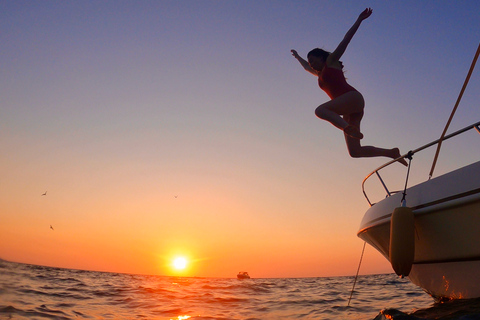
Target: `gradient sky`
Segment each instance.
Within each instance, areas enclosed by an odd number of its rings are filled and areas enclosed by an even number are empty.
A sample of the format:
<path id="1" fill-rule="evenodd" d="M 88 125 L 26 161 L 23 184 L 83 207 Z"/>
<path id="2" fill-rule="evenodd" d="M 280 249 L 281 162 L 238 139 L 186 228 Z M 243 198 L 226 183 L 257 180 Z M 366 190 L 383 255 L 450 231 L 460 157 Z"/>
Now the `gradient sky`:
<path id="1" fill-rule="evenodd" d="M 362 123 L 363 143 L 390 148 L 397 146 L 405 153 L 439 137 L 455 103 L 480 40 L 480 1 L 211 1 L 0 1 L 0 151 L 0 258 L 13 261 L 70 268 L 144 274 L 232 277 L 244 269 L 254 277 L 304 277 L 352 275 L 356 272 L 363 243 L 356 235 L 361 220 L 368 207 L 361 190 L 362 178 L 388 159 L 350 159 L 341 131 L 314 116 L 314 108 L 328 100 L 313 77 L 304 71 L 289 51 L 294 48 L 303 56 L 315 46 L 333 51 L 362 10 L 372 6 L 374 15 L 364 21 L 342 58 L 348 81 L 366 97 L 366 113 Z M 443 146 L 435 175 L 478 160 L 480 153 L 480 138 L 472 132 Z M 480 65 L 476 68 L 449 131 L 454 131 L 480 120 Z M 368 245 L 360 273 L 392 272 L 388 262 Z M 414 158 L 411 182 L 426 180 L 435 150 Z M 175 255 L 187 256 L 191 264 L 182 274 L 168 267 Z M 397 164 L 389 172 L 397 189 L 403 186 L 406 169 Z M 377 190 L 373 181 L 368 190 Z"/>

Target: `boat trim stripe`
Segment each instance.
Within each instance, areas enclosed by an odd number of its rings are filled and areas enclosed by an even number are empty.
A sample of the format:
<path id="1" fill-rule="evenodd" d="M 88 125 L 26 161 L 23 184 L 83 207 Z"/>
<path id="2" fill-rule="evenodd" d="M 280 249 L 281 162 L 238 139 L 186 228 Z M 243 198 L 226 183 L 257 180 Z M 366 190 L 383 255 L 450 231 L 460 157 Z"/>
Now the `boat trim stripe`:
<path id="1" fill-rule="evenodd" d="M 461 262 L 465 262 L 478 261 L 480 260 L 480 256 L 475 256 L 477 257 L 462 258 L 446 259 L 436 260 L 416 261 L 412 263 L 415 264 L 420 264 L 418 265 L 425 264 L 433 264 L 442 263 Z"/>
<path id="2" fill-rule="evenodd" d="M 462 193 L 448 197 L 434 201 L 424 204 L 416 206 L 411 209 L 415 210 L 422 209 L 431 206 L 449 201 L 455 200 L 461 198 L 480 193 L 480 187 L 476 189 L 472 190 Z"/>
<path id="3" fill-rule="evenodd" d="M 419 205 L 411 208 L 413 210 L 417 210 L 422 209 L 439 204 L 449 201 L 450 201 L 480 193 L 480 188 L 479 188 L 451 196 L 433 201 L 428 203 Z M 370 221 L 370 225 L 371 224 L 389 217 L 393 214 L 389 212 L 389 214 L 379 217 Z M 359 231 L 358 233 L 360 233 L 367 229 L 371 228 L 372 226 L 371 227 L 367 227 Z M 389 222 L 384 222 L 387 223 Z M 384 223 L 380 224 L 381 225 Z"/>

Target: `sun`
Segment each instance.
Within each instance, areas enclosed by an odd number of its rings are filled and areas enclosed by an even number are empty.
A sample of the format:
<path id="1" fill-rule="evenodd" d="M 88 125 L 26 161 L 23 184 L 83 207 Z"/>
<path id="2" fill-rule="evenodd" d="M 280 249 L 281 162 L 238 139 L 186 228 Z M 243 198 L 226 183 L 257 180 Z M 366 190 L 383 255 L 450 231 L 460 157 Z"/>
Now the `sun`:
<path id="1" fill-rule="evenodd" d="M 173 260 L 172 264 L 174 269 L 179 270 L 177 271 L 183 270 L 187 267 L 188 263 L 188 260 L 184 257 L 177 257 Z"/>

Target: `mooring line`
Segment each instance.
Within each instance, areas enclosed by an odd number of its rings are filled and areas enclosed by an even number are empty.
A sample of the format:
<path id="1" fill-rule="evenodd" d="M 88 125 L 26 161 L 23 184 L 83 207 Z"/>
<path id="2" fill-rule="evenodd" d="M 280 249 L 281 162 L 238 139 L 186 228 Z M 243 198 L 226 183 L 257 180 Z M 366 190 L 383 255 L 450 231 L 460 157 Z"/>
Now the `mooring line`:
<path id="1" fill-rule="evenodd" d="M 360 259 L 358 267 L 354 281 L 352 289 L 348 302 L 347 307 L 349 307 L 351 299 L 352 299 L 353 294 L 354 290 L 357 280 L 359 272 L 363 257 L 366 244 L 366 241 L 364 241 L 364 243 L 361 256 Z"/>
<path id="2" fill-rule="evenodd" d="M 432 177 L 438 158 L 441 146 L 444 139 L 446 133 L 456 111 L 465 90 L 475 67 L 475 65 L 480 54 L 480 44 L 479 44 L 473 60 L 471 64 L 470 68 L 461 90 L 454 107 L 449 118 L 442 134 L 437 145 L 437 149 L 435 155 L 429 175 L 429 181 Z"/>

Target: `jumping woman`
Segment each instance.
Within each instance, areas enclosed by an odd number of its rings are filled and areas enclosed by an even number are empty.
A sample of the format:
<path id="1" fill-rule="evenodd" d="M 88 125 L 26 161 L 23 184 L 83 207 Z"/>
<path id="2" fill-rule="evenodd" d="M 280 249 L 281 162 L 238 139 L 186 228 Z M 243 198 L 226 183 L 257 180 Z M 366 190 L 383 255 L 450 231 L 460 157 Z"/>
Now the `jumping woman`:
<path id="1" fill-rule="evenodd" d="M 398 148 L 389 149 L 385 149 L 372 146 L 361 146 L 360 141 L 364 136 L 360 131 L 360 123 L 364 114 L 364 99 L 361 93 L 347 83 L 343 73 L 343 65 L 340 59 L 363 20 L 367 19 L 372 13 L 372 8 L 367 8 L 361 13 L 356 21 L 346 34 L 336 49 L 331 53 L 318 48 L 311 50 L 307 56 L 308 62 L 299 56 L 295 50 L 291 50 L 293 56 L 298 60 L 305 70 L 318 77 L 318 83 L 321 89 L 324 90 L 331 100 L 317 107 L 315 111 L 316 116 L 327 121 L 344 132 L 346 143 L 350 156 L 355 158 L 362 157 L 375 157 L 382 156 L 394 159 L 400 157 L 400 152 Z M 405 159 L 399 160 L 402 164 L 407 165 Z"/>

